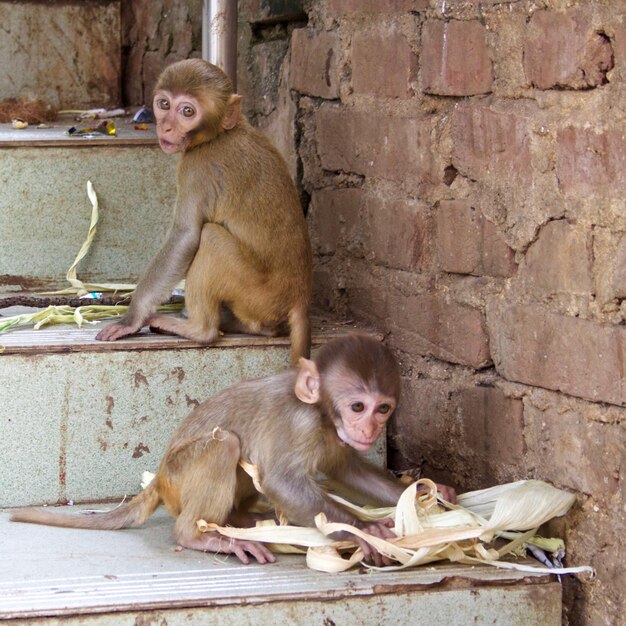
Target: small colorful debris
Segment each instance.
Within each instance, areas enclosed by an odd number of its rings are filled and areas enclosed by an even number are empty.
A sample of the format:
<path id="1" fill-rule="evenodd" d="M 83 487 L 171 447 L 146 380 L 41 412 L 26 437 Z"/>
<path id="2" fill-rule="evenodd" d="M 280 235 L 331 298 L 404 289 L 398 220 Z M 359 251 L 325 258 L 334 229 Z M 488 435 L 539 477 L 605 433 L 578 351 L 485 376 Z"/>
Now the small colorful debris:
<path id="1" fill-rule="evenodd" d="M 99 125 L 83 128 L 72 127 L 67 131 L 69 135 L 73 137 L 92 138 L 97 138 L 102 135 L 110 136 L 114 136 L 117 134 L 115 122 L 111 121 L 103 120 Z"/>

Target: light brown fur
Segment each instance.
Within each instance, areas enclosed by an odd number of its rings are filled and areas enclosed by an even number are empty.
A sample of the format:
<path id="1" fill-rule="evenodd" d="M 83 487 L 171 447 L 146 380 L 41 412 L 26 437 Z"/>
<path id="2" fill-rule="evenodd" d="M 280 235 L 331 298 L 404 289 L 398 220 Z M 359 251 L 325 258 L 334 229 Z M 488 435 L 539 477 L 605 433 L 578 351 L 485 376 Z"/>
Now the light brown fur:
<path id="1" fill-rule="evenodd" d="M 288 324 L 290 330 L 292 363 L 309 354 L 312 258 L 307 228 L 297 192 L 281 156 L 264 135 L 252 128 L 240 114 L 241 98 L 232 92 L 229 81 L 217 67 L 195 58 L 166 68 L 154 95 L 157 130 L 163 149 L 168 152 L 182 152 L 177 175 L 177 197 L 174 221 L 166 241 L 138 285 L 127 314 L 122 320 L 103 329 L 96 338 L 100 340 L 114 340 L 138 332 L 145 324 L 158 332 L 171 333 L 204 343 L 216 342 L 220 331 L 276 335 Z M 154 314 L 156 306 L 184 275 L 186 279 L 186 304 L 189 319 Z M 177 114 L 176 104 L 185 103 L 198 114 L 188 119 Z M 168 108 L 160 111 L 157 104 L 164 101 Z"/>

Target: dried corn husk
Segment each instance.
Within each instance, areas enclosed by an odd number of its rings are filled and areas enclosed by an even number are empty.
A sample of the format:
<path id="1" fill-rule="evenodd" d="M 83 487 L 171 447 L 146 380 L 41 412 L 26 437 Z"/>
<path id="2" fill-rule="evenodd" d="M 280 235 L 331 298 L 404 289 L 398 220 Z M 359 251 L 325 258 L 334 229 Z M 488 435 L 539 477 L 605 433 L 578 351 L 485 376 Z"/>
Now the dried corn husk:
<path id="1" fill-rule="evenodd" d="M 326 572 L 342 572 L 361 562 L 363 555 L 356 542 L 332 541 L 328 535 L 338 531 L 346 531 L 365 540 L 383 554 L 395 560 L 399 564 L 380 568 L 387 570 L 402 569 L 445 559 L 456 562 L 472 564 L 481 563 L 503 568 L 532 572 L 562 574 L 594 571 L 588 566 L 553 569 L 500 560 L 502 556 L 511 553 L 535 534 L 536 528 L 553 517 L 564 515 L 575 501 L 575 496 L 538 480 L 520 481 L 461 495 L 456 506 L 437 499 L 437 487 L 429 480 L 421 480 L 408 486 L 400 498 L 396 507 L 379 509 L 363 508 L 347 503 L 359 519 L 374 520 L 394 515 L 397 538 L 383 539 L 371 535 L 351 525 L 328 522 L 323 513 L 315 517 L 316 529 L 273 525 L 243 529 L 208 524 L 202 520 L 197 523 L 200 530 L 218 532 L 232 538 L 252 540 L 273 544 L 308 547 L 306 560 L 309 567 Z M 497 550 L 488 543 L 501 533 L 507 535 L 508 543 Z M 428 492 L 423 495 L 422 488 L 427 486 Z M 335 497 L 344 505 L 346 501 Z M 348 552 L 348 558 L 341 556 Z"/>
<path id="2" fill-rule="evenodd" d="M 4 332 L 13 327 L 31 325 L 37 330 L 48 324 L 69 324 L 74 323 L 81 327 L 84 323 L 93 324 L 97 320 L 117 316 L 125 312 L 128 307 L 122 305 L 108 306 L 90 305 L 82 307 L 73 307 L 64 305 L 50 306 L 38 312 L 0 318 L 0 332 Z"/>
<path id="3" fill-rule="evenodd" d="M 87 180 L 87 194 L 92 206 L 91 220 L 87 237 L 67 273 L 66 278 L 72 286 L 63 290 L 51 292 L 43 292 L 44 295 L 58 295 L 75 294 L 82 296 L 95 291 L 110 291 L 115 292 L 124 291 L 133 292 L 136 286 L 135 284 L 117 283 L 83 283 L 77 276 L 77 268 L 79 263 L 89 250 L 96 233 L 99 216 L 97 195 L 90 180 Z"/>
<path id="4" fill-rule="evenodd" d="M 128 305 L 87 305 L 79 307 L 72 307 L 68 305 L 57 305 L 47 307 L 41 311 L 13 316 L 0 317 L 0 333 L 5 332 L 10 329 L 32 325 L 34 329 L 38 330 L 44 326 L 54 324 L 76 324 L 79 328 L 86 324 L 96 324 L 98 321 L 120 316 L 127 311 Z M 158 307 L 158 311 L 167 312 L 181 311 L 184 306 L 180 304 L 166 304 Z"/>

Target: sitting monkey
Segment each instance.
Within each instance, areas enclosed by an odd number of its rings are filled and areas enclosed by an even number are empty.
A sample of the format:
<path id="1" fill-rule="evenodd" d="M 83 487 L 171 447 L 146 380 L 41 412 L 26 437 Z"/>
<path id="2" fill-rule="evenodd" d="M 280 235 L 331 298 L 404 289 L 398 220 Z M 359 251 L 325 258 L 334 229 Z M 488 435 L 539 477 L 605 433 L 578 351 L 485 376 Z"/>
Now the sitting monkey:
<path id="1" fill-rule="evenodd" d="M 296 189 L 282 157 L 265 136 L 251 127 L 241 113 L 241 96 L 233 93 L 231 81 L 219 68 L 204 60 L 192 59 L 172 64 L 164 70 L 156 85 L 153 104 L 158 140 L 165 153 L 182 153 L 177 172 L 177 195 L 174 219 L 166 241 L 138 284 L 128 311 L 122 319 L 102 329 L 95 339 L 109 342 L 134 334 L 147 324 L 155 331 L 179 335 L 198 342 L 213 343 L 218 339 L 220 330 L 275 336 L 287 322 L 290 329 L 292 365 L 302 356 L 308 357 L 310 349 L 309 309 L 311 296 L 312 256 L 306 223 Z M 156 307 L 184 276 L 186 280 L 185 300 L 189 319 L 155 314 Z"/>

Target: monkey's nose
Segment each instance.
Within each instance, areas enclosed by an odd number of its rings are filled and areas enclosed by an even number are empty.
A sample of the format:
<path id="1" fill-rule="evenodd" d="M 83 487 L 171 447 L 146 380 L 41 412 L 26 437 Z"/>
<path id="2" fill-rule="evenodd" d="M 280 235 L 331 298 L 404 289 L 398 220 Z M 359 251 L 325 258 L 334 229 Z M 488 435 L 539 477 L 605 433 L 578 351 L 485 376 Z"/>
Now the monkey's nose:
<path id="1" fill-rule="evenodd" d="M 379 429 L 376 424 L 369 424 L 362 428 L 361 432 L 366 439 L 371 440 L 377 437 Z"/>

